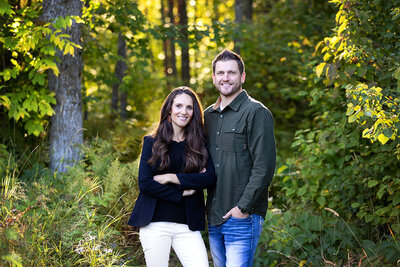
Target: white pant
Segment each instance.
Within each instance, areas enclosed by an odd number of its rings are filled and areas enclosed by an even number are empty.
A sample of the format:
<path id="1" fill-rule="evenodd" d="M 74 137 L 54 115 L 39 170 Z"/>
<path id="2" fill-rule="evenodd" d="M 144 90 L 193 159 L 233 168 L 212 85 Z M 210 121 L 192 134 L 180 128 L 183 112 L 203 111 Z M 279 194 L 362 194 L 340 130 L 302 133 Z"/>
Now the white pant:
<path id="1" fill-rule="evenodd" d="M 194 267 L 209 267 L 207 252 L 200 231 L 191 231 L 186 224 L 182 224 L 169 222 L 153 222 L 148 225 L 140 228 L 139 236 L 144 253 L 147 267 L 168 267 L 169 256 L 171 245 L 183 266 Z"/>

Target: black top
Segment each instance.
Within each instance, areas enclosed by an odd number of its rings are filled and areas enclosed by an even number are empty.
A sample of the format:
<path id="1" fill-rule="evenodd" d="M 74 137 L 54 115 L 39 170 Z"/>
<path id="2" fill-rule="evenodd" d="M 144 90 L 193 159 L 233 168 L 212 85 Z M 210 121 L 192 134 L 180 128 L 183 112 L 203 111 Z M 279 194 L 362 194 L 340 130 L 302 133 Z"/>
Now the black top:
<path id="1" fill-rule="evenodd" d="M 159 222 L 163 221 L 180 223 L 187 224 L 184 197 L 177 203 L 166 200 L 160 199 L 157 202 L 153 217 L 151 222 Z M 186 141 L 179 142 L 172 141 L 170 147 L 169 155 L 170 159 L 170 166 L 164 170 L 160 171 L 160 173 L 179 173 L 183 172 L 185 164 L 185 149 Z"/>
<path id="2" fill-rule="evenodd" d="M 205 173 L 182 173 L 184 162 L 184 155 L 185 143 L 171 142 L 170 157 L 170 166 L 162 171 L 158 170 L 159 163 L 155 166 L 150 166 L 147 162 L 150 158 L 152 154 L 152 148 L 154 141 L 151 136 L 144 136 L 143 147 L 140 162 L 138 179 L 140 192 L 129 220 L 127 224 L 138 227 L 147 225 L 152 221 L 170 221 L 188 224 L 190 230 L 205 230 L 205 210 L 203 189 L 213 187 L 216 181 L 214 166 L 210 156 L 208 159 Z M 181 184 L 177 185 L 171 183 L 163 185 L 153 180 L 153 176 L 159 174 L 165 173 L 175 173 Z M 182 197 L 184 189 L 195 189 L 196 193 L 191 196 Z"/>

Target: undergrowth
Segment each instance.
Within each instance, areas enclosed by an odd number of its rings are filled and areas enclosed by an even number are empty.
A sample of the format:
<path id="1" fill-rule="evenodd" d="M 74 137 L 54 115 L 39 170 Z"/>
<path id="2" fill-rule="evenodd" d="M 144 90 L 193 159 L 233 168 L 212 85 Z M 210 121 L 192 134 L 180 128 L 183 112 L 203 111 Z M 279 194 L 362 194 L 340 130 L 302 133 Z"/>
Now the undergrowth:
<path id="1" fill-rule="evenodd" d="M 0 170 L 1 176 L 0 215 L 0 266 L 121 266 L 134 265 L 137 260 L 139 254 L 132 245 L 125 228 L 127 216 L 137 196 L 137 162 L 123 164 L 119 162 L 118 155 L 107 142 L 98 139 L 82 147 L 86 157 L 80 163 L 69 169 L 68 173 L 60 174 L 54 174 L 40 164 L 30 166 L 36 170 L 28 169 L 20 170 L 10 154 L 3 147 L 1 151 Z M 20 179 L 30 173 L 36 173 L 35 177 L 28 179 Z"/>

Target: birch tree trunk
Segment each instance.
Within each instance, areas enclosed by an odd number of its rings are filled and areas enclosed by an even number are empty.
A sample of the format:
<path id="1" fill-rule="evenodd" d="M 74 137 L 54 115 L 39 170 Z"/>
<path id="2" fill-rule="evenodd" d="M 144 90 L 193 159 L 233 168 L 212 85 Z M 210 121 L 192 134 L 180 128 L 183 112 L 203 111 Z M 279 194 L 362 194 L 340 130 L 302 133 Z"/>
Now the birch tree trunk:
<path id="1" fill-rule="evenodd" d="M 48 83 L 49 89 L 55 93 L 57 102 L 54 108 L 55 112 L 51 119 L 49 134 L 50 146 L 50 167 L 52 171 L 64 172 L 77 161 L 81 158 L 81 154 L 77 145 L 82 144 L 83 140 L 83 131 L 82 127 L 83 121 L 81 88 L 82 60 L 82 51 L 76 48 L 73 56 L 69 55 L 64 55 L 58 50 L 57 55 L 61 61 L 56 63 L 59 69 L 59 75 L 55 76 L 53 72 L 49 73 Z M 81 16 L 83 2 L 80 0 L 43 0 L 43 21 L 53 22 L 56 18 L 71 15 Z M 81 29 L 79 24 L 74 21 L 72 26 L 63 31 L 71 36 L 71 41 L 82 46 L 81 39 Z"/>

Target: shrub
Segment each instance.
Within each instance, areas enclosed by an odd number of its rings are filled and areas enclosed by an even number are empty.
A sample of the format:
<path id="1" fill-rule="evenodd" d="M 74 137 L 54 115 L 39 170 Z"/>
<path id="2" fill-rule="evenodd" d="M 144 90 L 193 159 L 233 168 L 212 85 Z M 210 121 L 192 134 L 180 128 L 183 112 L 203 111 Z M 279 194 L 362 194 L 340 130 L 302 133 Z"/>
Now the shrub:
<path id="1" fill-rule="evenodd" d="M 21 181 L 15 172 L 9 172 L 2 180 L 0 203 L 1 207 L 0 214 L 0 265 L 8 263 L 18 266 L 35 266 L 39 265 L 64 266 L 105 266 L 118 265 L 123 266 L 136 260 L 134 255 L 129 256 L 124 253 L 126 241 L 124 236 L 118 229 L 120 224 L 126 224 L 126 204 L 122 202 L 121 195 L 129 196 L 130 201 L 124 200 L 131 206 L 134 201 L 136 189 L 130 191 L 130 187 L 134 188 L 136 179 L 135 164 L 121 164 L 116 158 L 116 153 L 106 150 L 111 146 L 102 142 L 103 149 L 87 146 L 84 151 L 93 156 L 91 160 L 83 161 L 70 169 L 66 174 L 53 175 L 48 169 L 43 169 L 38 172 L 39 176 L 26 182 Z M 107 155 L 102 162 L 103 166 L 98 165 L 96 169 L 97 176 L 93 170 L 93 166 L 88 164 L 95 157 L 93 151 Z M 114 185 L 111 180 L 119 174 L 118 182 Z M 135 254 L 134 250 L 129 253 Z"/>

